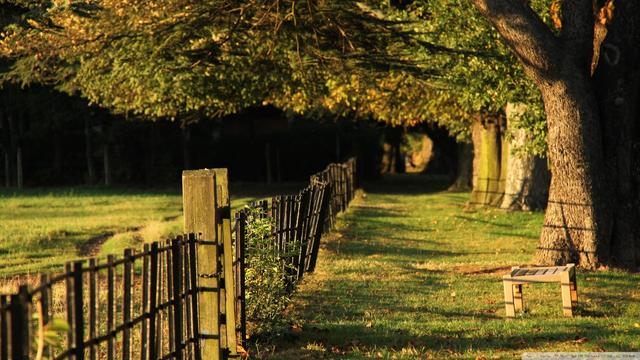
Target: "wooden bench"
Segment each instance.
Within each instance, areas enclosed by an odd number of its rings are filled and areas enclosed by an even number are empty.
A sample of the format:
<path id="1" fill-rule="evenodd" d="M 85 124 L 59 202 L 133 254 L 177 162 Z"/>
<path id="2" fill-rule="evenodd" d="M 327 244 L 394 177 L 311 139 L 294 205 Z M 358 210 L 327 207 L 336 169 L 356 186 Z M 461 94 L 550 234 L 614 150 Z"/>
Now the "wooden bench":
<path id="1" fill-rule="evenodd" d="M 573 316 L 573 303 L 577 301 L 577 289 L 575 264 L 567 264 L 566 266 L 544 267 L 533 267 L 527 268 L 513 267 L 511 273 L 503 276 L 503 280 L 506 311 L 506 316 L 510 318 L 514 317 L 517 310 L 524 311 L 524 306 L 522 290 L 522 285 L 529 283 L 546 283 L 559 282 L 561 286 L 561 291 L 563 307 L 563 314 L 566 316 Z"/>

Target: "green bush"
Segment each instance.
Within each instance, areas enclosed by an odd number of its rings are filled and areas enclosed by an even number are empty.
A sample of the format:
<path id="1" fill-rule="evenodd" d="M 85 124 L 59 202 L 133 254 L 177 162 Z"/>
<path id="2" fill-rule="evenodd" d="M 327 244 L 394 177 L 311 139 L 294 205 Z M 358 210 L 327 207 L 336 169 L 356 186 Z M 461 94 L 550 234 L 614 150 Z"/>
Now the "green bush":
<path id="1" fill-rule="evenodd" d="M 250 209 L 247 216 L 246 237 L 246 253 L 245 264 L 246 268 L 245 281 L 246 311 L 251 337 L 257 337 L 278 335 L 285 327 L 287 320 L 283 313 L 290 301 L 287 289 L 288 271 L 283 265 L 280 256 L 273 245 L 273 234 L 274 226 L 273 219 L 261 216 L 261 209 Z"/>

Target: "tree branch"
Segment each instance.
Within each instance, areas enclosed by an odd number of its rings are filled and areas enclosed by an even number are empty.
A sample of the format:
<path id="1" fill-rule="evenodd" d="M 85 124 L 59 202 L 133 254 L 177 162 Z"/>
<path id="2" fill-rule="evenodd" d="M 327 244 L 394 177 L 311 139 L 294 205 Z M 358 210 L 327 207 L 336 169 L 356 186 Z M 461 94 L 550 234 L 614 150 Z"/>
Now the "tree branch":
<path id="1" fill-rule="evenodd" d="M 512 49 L 523 65 L 526 72 L 538 82 L 546 82 L 554 79 L 558 71 L 557 66 L 561 61 L 562 52 L 559 40 L 530 7 L 523 0 L 470 0 L 483 16 L 490 21 L 500 34 L 508 46 Z"/>
<path id="2" fill-rule="evenodd" d="M 562 3 L 563 25 L 560 37 L 565 54 L 571 58 L 578 67 L 586 72 L 590 70 L 594 48 L 593 39 L 595 19 L 593 12 L 593 5 L 592 0 L 564 0 Z"/>

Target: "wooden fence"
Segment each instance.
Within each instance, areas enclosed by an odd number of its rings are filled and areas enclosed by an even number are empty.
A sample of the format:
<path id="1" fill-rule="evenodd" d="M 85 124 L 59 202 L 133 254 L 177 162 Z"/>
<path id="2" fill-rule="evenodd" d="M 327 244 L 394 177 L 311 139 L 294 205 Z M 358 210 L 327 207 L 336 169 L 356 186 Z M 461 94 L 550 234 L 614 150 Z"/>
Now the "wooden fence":
<path id="1" fill-rule="evenodd" d="M 122 257 L 109 256 L 105 259 L 94 258 L 67 264 L 62 274 L 41 276 L 40 285 L 33 288 L 21 286 L 16 294 L 0 295 L 0 360 L 47 359 L 143 359 L 225 359 L 240 358 L 246 337 L 245 259 L 252 255 L 247 253 L 245 241 L 248 209 L 235 213 L 235 225 L 232 230 L 227 169 L 209 170 L 187 171 L 183 174 L 183 196 L 186 234 L 170 240 L 145 244 L 141 251 L 125 250 Z M 323 171 L 312 176 L 309 186 L 293 196 L 279 196 L 251 205 L 262 209 L 263 216 L 271 217 L 275 225 L 270 244 L 282 254 L 280 261 L 293 271 L 288 289 L 292 290 L 305 274 L 314 270 L 322 233 L 335 225 L 335 216 L 346 208 L 354 196 L 356 185 L 356 160 L 351 159 L 343 164 L 331 164 Z"/>

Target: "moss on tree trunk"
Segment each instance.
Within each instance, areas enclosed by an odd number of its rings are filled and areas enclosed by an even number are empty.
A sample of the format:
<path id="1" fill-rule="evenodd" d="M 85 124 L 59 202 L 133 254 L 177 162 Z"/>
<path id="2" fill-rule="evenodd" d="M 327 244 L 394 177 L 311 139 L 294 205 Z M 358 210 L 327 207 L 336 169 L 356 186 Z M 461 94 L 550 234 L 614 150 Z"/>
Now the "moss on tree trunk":
<path id="1" fill-rule="evenodd" d="M 491 117 L 474 123 L 473 127 L 474 155 L 474 173 L 473 190 L 471 196 L 470 204 L 481 206 L 497 206 L 501 204 L 504 192 L 504 179 L 505 169 L 503 165 L 503 139 L 499 117 Z"/>

